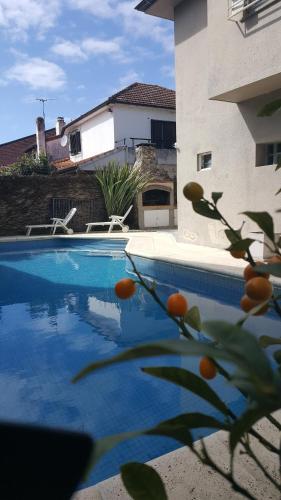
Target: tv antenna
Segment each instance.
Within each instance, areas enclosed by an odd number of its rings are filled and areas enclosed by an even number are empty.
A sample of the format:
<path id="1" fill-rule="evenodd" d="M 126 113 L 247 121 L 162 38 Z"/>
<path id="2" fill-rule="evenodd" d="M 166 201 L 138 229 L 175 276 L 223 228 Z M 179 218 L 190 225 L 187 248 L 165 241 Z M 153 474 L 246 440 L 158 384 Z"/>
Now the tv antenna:
<path id="1" fill-rule="evenodd" d="M 36 100 L 41 102 L 42 103 L 43 111 L 43 116 L 45 122 L 45 103 L 52 100 L 57 100 L 54 98 L 36 98 Z"/>

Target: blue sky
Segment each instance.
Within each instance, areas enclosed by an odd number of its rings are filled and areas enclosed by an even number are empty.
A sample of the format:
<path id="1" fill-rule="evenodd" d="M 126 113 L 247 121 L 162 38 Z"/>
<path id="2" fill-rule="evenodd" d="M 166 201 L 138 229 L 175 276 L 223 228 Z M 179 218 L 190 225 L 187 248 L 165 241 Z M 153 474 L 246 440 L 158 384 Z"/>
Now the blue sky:
<path id="1" fill-rule="evenodd" d="M 33 133 L 35 129 L 35 118 L 42 114 L 40 103 L 35 101 L 36 97 L 56 98 L 46 104 L 46 124 L 48 128 L 54 126 L 56 116 L 64 116 L 67 121 L 78 116 L 119 90 L 136 81 L 159 84 L 174 89 L 173 50 L 173 22 L 157 19 L 134 10 L 138 0 L 0 0 L 0 37 L 1 49 L 0 72 L 0 114 L 1 118 L 0 143 Z"/>

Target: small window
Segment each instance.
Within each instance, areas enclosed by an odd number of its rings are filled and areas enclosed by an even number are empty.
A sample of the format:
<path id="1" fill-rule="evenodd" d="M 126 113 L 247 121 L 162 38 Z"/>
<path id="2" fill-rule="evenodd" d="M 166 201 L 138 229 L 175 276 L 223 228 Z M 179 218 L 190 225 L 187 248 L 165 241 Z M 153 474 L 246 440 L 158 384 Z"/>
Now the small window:
<path id="1" fill-rule="evenodd" d="M 197 155 L 197 167 L 198 171 L 210 168 L 212 167 L 212 153 L 210 152 L 204 152 L 206 153 L 201 153 Z"/>
<path id="2" fill-rule="evenodd" d="M 256 153 L 256 166 L 273 165 L 277 164 L 281 162 L 281 142 L 279 143 L 257 144 Z"/>
<path id="3" fill-rule="evenodd" d="M 72 132 L 70 135 L 70 154 L 74 156 L 75 155 L 79 154 L 81 151 L 81 140 L 80 131 L 77 130 L 77 131 Z"/>

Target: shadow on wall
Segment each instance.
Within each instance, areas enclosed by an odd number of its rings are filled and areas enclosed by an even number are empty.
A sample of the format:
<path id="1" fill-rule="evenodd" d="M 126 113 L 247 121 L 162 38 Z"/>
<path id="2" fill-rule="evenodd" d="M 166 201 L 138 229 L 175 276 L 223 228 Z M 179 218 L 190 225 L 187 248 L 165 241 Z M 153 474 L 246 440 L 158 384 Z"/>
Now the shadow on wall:
<path id="1" fill-rule="evenodd" d="M 188 3 L 188 7 L 186 2 L 181 2 L 175 9 L 175 16 L 178 20 L 177 25 L 175 31 L 175 44 L 176 46 L 195 35 L 202 30 L 207 27 L 207 0 L 190 0 Z"/>
<path id="2" fill-rule="evenodd" d="M 281 112 L 278 112 L 272 116 L 268 117 L 259 117 L 258 114 L 263 107 L 265 105 L 277 99 L 281 99 L 281 90 L 279 90 L 243 102 L 243 103 L 238 104 L 238 108 L 246 124 L 253 139 L 256 144 L 263 143 L 267 143 L 280 142 L 281 116 Z"/>
<path id="3" fill-rule="evenodd" d="M 272 0 L 273 1 L 265 5 L 256 11 L 251 14 L 246 18 L 244 23 L 237 23 L 237 25 L 244 38 L 246 38 L 280 21 L 281 17 L 281 6 L 274 6 L 276 0 Z M 280 14 L 278 17 L 278 13 Z"/>

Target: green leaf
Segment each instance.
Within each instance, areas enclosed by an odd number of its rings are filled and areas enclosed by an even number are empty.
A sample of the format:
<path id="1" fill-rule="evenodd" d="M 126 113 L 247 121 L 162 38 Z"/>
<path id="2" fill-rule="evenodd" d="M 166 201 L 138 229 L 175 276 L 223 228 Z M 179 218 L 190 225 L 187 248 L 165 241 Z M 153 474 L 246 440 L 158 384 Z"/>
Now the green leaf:
<path id="1" fill-rule="evenodd" d="M 259 409 L 250 409 L 245 412 L 233 425 L 230 434 L 230 441 L 229 441 L 231 453 L 233 453 L 238 443 L 243 436 L 251 429 L 253 425 L 257 422 L 263 417 L 270 413 L 268 410 L 257 408 Z"/>
<path id="2" fill-rule="evenodd" d="M 186 323 L 192 328 L 199 332 L 201 331 L 201 320 L 199 308 L 197 306 L 193 306 L 186 314 L 184 318 L 185 323 Z"/>
<path id="3" fill-rule="evenodd" d="M 158 473 L 149 465 L 135 462 L 131 462 L 121 466 L 121 477 L 127 491 L 134 500 L 169 500 L 163 483 Z"/>
<path id="4" fill-rule="evenodd" d="M 205 200 L 200 200 L 200 201 L 192 203 L 193 209 L 195 212 L 205 217 L 214 219 L 218 220 L 222 219 L 221 218 L 216 209 L 210 207 L 207 201 Z"/>
<path id="5" fill-rule="evenodd" d="M 214 407 L 220 411 L 225 415 L 229 415 L 229 411 L 226 405 L 219 397 L 213 389 L 200 377 L 189 371 L 182 368 L 172 367 L 149 367 L 145 368 L 142 368 L 142 371 L 151 375 L 170 382 L 180 386 L 190 391 L 211 404 Z"/>
<path id="6" fill-rule="evenodd" d="M 274 242 L 274 225 L 273 220 L 271 216 L 268 212 L 255 212 L 247 211 L 242 213 L 248 216 L 248 217 L 257 224 L 260 229 L 267 235 L 270 240 Z"/>
<path id="7" fill-rule="evenodd" d="M 203 323 L 202 328 L 205 332 L 217 341 L 235 360 L 236 365 L 241 367 L 247 373 L 251 375 L 253 382 L 262 391 L 270 392 L 273 388 L 273 374 L 270 363 L 265 353 L 261 348 L 256 337 L 245 329 L 238 325 L 234 325 L 221 321 L 211 321 Z"/>
<path id="8" fill-rule="evenodd" d="M 278 99 L 266 104 L 259 112 L 257 116 L 260 117 L 267 117 L 271 116 L 278 111 L 281 107 L 281 99 Z"/>
<path id="9" fill-rule="evenodd" d="M 231 244 L 226 250 L 229 251 L 235 250 L 236 251 L 243 251 L 243 250 L 247 251 L 251 245 L 255 240 L 254 240 L 250 238 L 244 238 L 246 239 L 242 239 Z"/>
<path id="10" fill-rule="evenodd" d="M 277 195 L 280 193 L 281 193 L 281 188 L 274 194 Z"/>
<path id="11" fill-rule="evenodd" d="M 198 428 L 213 428 L 226 430 L 229 427 L 224 423 L 208 415 L 197 412 L 179 415 L 162 423 L 157 426 L 151 430 L 144 433 L 147 435 L 164 435 L 170 437 L 179 441 L 186 444 L 187 446 L 192 447 L 193 443 L 193 440 L 190 433 L 186 434 L 187 430 Z M 180 432 L 180 434 L 176 433 Z"/>
<path id="12" fill-rule="evenodd" d="M 239 232 L 239 230 L 234 233 L 230 229 L 226 229 L 225 232 L 225 234 L 227 238 L 230 242 L 232 244 L 236 243 L 236 242 L 240 241 L 241 237 L 241 232 Z M 235 234 L 236 233 L 238 234 Z"/>
<path id="13" fill-rule="evenodd" d="M 154 343 L 142 344 L 107 359 L 97 361 L 88 365 L 83 369 L 73 378 L 72 382 L 75 383 L 86 376 L 98 369 L 120 362 L 128 361 L 136 359 L 166 355 L 172 355 L 176 354 L 185 356 L 204 355 L 214 358 L 223 359 L 229 361 L 233 360 L 230 354 L 209 344 L 196 341 L 189 341 L 177 339 L 175 340 L 165 340 Z"/>
<path id="14" fill-rule="evenodd" d="M 223 196 L 223 192 L 212 192 L 211 196 L 214 203 L 216 205 L 219 200 Z"/>
<path id="15" fill-rule="evenodd" d="M 93 466 L 106 453 L 123 441 L 131 439 L 144 435 L 161 435 L 175 440 L 186 446 L 191 447 L 193 446 L 193 437 L 188 429 L 206 427 L 220 429 L 227 429 L 226 424 L 220 422 L 212 417 L 198 413 L 190 413 L 188 414 L 183 414 L 162 422 L 152 428 L 135 431 L 131 431 L 105 437 L 96 441 L 96 445 L 92 461 Z"/>
<path id="16" fill-rule="evenodd" d="M 260 337 L 259 338 L 259 344 L 262 348 L 266 348 L 270 346 L 275 345 L 281 344 L 281 339 L 280 339 L 265 335 L 264 335 Z"/>
<path id="17" fill-rule="evenodd" d="M 281 277 L 281 261 L 280 263 L 270 264 L 264 264 L 256 266 L 256 270 L 259 272 L 266 272 L 278 277 Z"/>
<path id="18" fill-rule="evenodd" d="M 276 166 L 275 171 L 278 171 L 281 167 L 281 163 L 280 160 Z"/>

